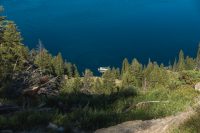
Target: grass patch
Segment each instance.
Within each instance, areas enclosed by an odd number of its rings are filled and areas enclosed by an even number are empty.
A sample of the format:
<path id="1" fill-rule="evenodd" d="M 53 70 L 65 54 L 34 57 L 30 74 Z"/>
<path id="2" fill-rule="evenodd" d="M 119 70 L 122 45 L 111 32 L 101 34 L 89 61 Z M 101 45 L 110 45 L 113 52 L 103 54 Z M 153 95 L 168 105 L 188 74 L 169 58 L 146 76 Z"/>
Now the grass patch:
<path id="1" fill-rule="evenodd" d="M 16 131 L 19 130 L 24 130 L 37 128 L 42 127 L 48 125 L 48 121 L 49 122 L 53 119 L 53 115 L 52 113 L 48 113 L 32 111 L 25 111 L 21 112 L 17 112 L 11 115 L 11 114 L 5 116 L 1 115 L 0 118 L 0 129 L 11 129 Z"/>
<path id="2" fill-rule="evenodd" d="M 67 93 L 63 94 L 58 97 L 53 97 L 47 100 L 47 106 L 53 108 L 54 111 L 48 113 L 31 111 L 18 112 L 8 116 L 0 116 L 0 129 L 4 129 L 21 130 L 31 129 L 41 127 L 46 128 L 49 123 L 50 122 L 54 123 L 65 128 L 66 132 L 72 132 L 73 129 L 77 129 L 87 131 L 93 131 L 97 129 L 107 127 L 121 123 L 126 121 L 135 120 L 144 120 L 158 118 L 174 114 L 178 112 L 183 110 L 190 105 L 193 104 L 193 100 L 198 94 L 194 89 L 189 86 L 181 86 L 177 89 L 172 90 L 163 88 L 159 89 L 153 89 L 148 91 L 144 93 L 139 91 L 134 88 L 130 88 L 115 92 L 109 95 L 108 94 L 94 95 L 87 95 L 79 93 Z M 156 101 L 170 101 L 167 103 L 152 103 L 146 106 L 139 108 L 134 108 L 126 112 L 124 111 L 132 105 L 142 102 L 149 101 Z"/>
<path id="3" fill-rule="evenodd" d="M 196 114 L 189 119 L 177 128 L 176 127 L 173 131 L 173 133 L 199 133 L 200 131 L 200 113 L 199 108 L 195 111 L 197 111 Z"/>
<path id="4" fill-rule="evenodd" d="M 75 127 L 84 130 L 91 131 L 95 130 L 99 128 L 107 127 L 131 120 L 144 120 L 158 118 L 166 116 L 171 115 L 184 110 L 188 106 L 193 104 L 193 100 L 198 94 L 194 89 L 189 86 L 182 86 L 177 89 L 173 90 L 165 89 L 153 89 L 148 92 L 144 93 L 135 93 L 136 91 L 132 89 L 132 93 L 125 93 L 127 90 L 116 93 L 109 95 L 93 95 L 93 96 L 81 94 L 67 94 L 62 96 L 58 99 L 54 99 L 49 103 L 54 103 L 51 105 L 55 105 L 55 101 L 62 101 L 65 107 L 67 106 L 67 111 L 63 113 L 57 118 L 53 120 L 58 124 L 66 127 L 66 129 L 75 128 Z M 127 108 L 134 104 L 145 101 L 155 101 L 153 100 L 164 101 L 170 101 L 167 103 L 153 103 L 145 107 L 141 108 L 134 108 L 127 112 L 124 112 Z"/>

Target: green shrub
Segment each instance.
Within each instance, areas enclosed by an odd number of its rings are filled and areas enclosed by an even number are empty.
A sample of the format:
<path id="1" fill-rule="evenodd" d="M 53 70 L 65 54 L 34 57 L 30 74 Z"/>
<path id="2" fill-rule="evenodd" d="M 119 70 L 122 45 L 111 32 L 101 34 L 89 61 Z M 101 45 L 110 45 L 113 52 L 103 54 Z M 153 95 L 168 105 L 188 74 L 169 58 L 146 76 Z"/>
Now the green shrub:
<path id="1" fill-rule="evenodd" d="M 200 72 L 198 71 L 191 70 L 189 71 L 182 71 L 180 74 L 180 80 L 184 82 L 186 83 L 184 84 L 194 85 L 199 82 L 200 82 Z"/>
<path id="2" fill-rule="evenodd" d="M 49 122 L 50 122 L 52 118 L 52 114 L 50 113 L 39 112 L 33 111 L 27 111 L 23 112 L 19 112 L 15 113 L 10 116 L 1 116 L 0 119 L 0 129 L 5 129 L 20 130 L 31 129 L 36 127 L 40 127 L 47 126 Z"/>

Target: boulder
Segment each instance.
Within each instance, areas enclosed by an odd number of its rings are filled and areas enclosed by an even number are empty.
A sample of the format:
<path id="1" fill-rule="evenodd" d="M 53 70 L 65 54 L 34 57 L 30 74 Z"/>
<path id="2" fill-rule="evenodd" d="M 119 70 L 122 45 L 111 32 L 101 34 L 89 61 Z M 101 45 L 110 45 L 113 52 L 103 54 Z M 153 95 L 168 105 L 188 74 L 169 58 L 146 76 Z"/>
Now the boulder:
<path id="1" fill-rule="evenodd" d="M 50 122 L 47 128 L 54 130 L 57 130 L 58 128 L 59 127 L 55 124 L 51 123 Z"/>
<path id="2" fill-rule="evenodd" d="M 200 91 L 200 82 L 195 85 L 195 89 L 196 91 Z"/>
<path id="3" fill-rule="evenodd" d="M 62 127 L 60 127 L 55 124 L 51 123 L 49 123 L 48 127 L 46 127 L 57 132 L 64 132 L 66 130 Z"/>

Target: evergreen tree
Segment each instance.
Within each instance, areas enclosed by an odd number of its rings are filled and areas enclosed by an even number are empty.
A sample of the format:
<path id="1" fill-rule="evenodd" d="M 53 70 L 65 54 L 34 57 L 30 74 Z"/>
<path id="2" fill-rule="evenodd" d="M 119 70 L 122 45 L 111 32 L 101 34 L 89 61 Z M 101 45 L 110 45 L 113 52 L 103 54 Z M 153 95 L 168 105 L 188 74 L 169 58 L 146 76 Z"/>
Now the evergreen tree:
<path id="1" fill-rule="evenodd" d="M 106 90 L 104 91 L 109 92 L 113 92 L 115 88 L 115 73 L 112 73 L 114 72 L 110 69 L 108 70 L 102 75 L 103 81 L 103 85 Z"/>
<path id="2" fill-rule="evenodd" d="M 127 58 L 126 57 L 123 61 L 122 66 L 122 68 L 121 75 L 124 76 L 122 75 L 129 71 L 129 66 L 130 66 Z"/>
<path id="3" fill-rule="evenodd" d="M 154 69 L 154 65 L 153 64 L 150 60 L 146 68 L 144 68 L 144 72 L 142 73 L 144 73 L 144 77 L 148 77 L 146 76 L 149 75 L 152 71 Z"/>
<path id="4" fill-rule="evenodd" d="M 120 68 L 116 68 L 115 75 L 116 79 L 120 79 Z"/>
<path id="5" fill-rule="evenodd" d="M 13 85 L 13 79 L 16 74 L 24 70 L 28 61 L 28 50 L 22 43 L 22 38 L 20 32 L 19 32 L 17 27 L 14 22 L 9 21 L 5 20 L 5 17 L 1 16 L 0 17 L 0 93 L 4 95 L 5 93 L 9 93 L 10 96 L 10 91 L 12 92 L 10 87 Z"/>
<path id="6" fill-rule="evenodd" d="M 197 51 L 196 64 L 197 69 L 200 70 L 200 42 L 199 44 L 198 51 Z"/>
<path id="7" fill-rule="evenodd" d="M 93 73 L 91 70 L 87 69 L 86 69 L 83 75 L 84 76 L 83 79 L 83 89 L 87 91 L 91 91 L 89 92 L 93 91 L 94 84 Z"/>
<path id="8" fill-rule="evenodd" d="M 172 68 L 174 72 L 177 71 L 177 59 L 175 57 L 174 63 Z"/>
<path id="9" fill-rule="evenodd" d="M 77 77 L 77 78 L 74 79 L 73 89 L 75 93 L 79 92 L 83 85 L 81 79 Z"/>
<path id="10" fill-rule="evenodd" d="M 132 61 L 131 66 L 131 71 L 135 72 L 133 73 L 141 72 L 142 68 L 142 66 L 135 57 Z"/>
<path id="11" fill-rule="evenodd" d="M 183 51 L 181 50 L 179 53 L 179 59 L 177 65 L 177 70 L 180 71 L 181 71 L 185 70 L 185 60 Z"/>
<path id="12" fill-rule="evenodd" d="M 13 22 L 7 21 L 4 24 L 0 23 L 1 26 L 0 27 L 3 27 L 2 31 L 1 37 L 0 37 L 2 41 L 0 43 L 0 76 L 1 78 L 12 77 L 12 75 L 16 72 L 20 71 L 24 69 L 24 63 L 26 63 L 28 59 L 28 50 L 22 43 L 22 39 L 21 35 L 16 26 Z"/>
<path id="13" fill-rule="evenodd" d="M 167 69 L 166 71 L 163 67 L 159 67 L 159 66 L 155 61 L 154 63 L 150 63 L 147 67 L 144 72 L 145 86 L 146 84 L 145 88 L 154 88 L 158 85 L 160 85 L 164 86 L 168 84 L 169 79 Z"/>
<path id="14" fill-rule="evenodd" d="M 40 69 L 42 73 L 47 74 L 53 74 L 53 66 L 52 61 L 53 63 L 53 58 L 51 54 L 48 53 L 48 52 L 43 46 L 40 40 L 39 43 L 36 57 L 35 58 L 34 64 L 36 64 Z"/>
<path id="15" fill-rule="evenodd" d="M 95 82 L 95 91 L 97 91 L 99 93 L 103 93 L 103 89 L 102 91 L 103 85 L 100 79 L 101 78 L 97 78 Z"/>
<path id="16" fill-rule="evenodd" d="M 142 79 L 143 73 L 142 75 L 143 68 L 142 63 L 141 65 L 137 59 L 133 59 L 133 60 L 130 67 L 130 72 L 132 75 L 132 77 L 133 75 L 135 80 L 136 78 L 136 85 L 135 83 L 136 87 L 141 87 L 142 85 Z"/>
<path id="17" fill-rule="evenodd" d="M 64 66 L 64 74 L 68 76 L 68 78 L 72 78 L 73 76 L 72 64 L 69 62 L 65 61 Z"/>
<path id="18" fill-rule="evenodd" d="M 127 73 L 123 74 L 122 79 L 122 86 L 124 87 L 133 86 L 137 87 L 138 85 L 137 79 L 136 79 L 135 75 L 132 74 L 134 73 L 126 72 Z"/>
<path id="19" fill-rule="evenodd" d="M 57 53 L 59 54 L 55 57 L 54 56 L 53 63 L 54 72 L 57 76 L 61 76 L 64 75 L 64 63 L 61 53 Z"/>
<path id="20" fill-rule="evenodd" d="M 185 62 L 185 69 L 187 70 L 191 70 L 195 69 L 196 65 L 196 63 L 194 59 L 188 56 L 187 55 Z"/>
<path id="21" fill-rule="evenodd" d="M 111 68 L 112 74 L 114 74 L 115 79 L 119 79 L 120 77 L 120 69 L 118 68 L 114 68 L 113 66 L 112 70 Z"/>
<path id="22" fill-rule="evenodd" d="M 76 78 L 79 77 L 80 77 L 80 75 L 78 71 L 77 67 L 74 63 L 72 66 L 72 76 Z"/>

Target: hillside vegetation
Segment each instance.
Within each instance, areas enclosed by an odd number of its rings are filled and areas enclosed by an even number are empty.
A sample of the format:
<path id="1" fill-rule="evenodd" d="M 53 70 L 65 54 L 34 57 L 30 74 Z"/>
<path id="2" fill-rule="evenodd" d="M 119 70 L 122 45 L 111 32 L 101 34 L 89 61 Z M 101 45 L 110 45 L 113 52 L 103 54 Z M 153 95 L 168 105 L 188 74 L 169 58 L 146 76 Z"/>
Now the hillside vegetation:
<path id="1" fill-rule="evenodd" d="M 51 55 L 44 47 L 41 41 L 39 41 L 37 48 L 31 50 L 23 44 L 21 35 L 16 25 L 13 21 L 6 20 L 6 17 L 2 16 L 0 18 L 0 115 L 0 130 L 11 130 L 15 132 L 20 131 L 45 132 L 92 132 L 100 128 L 107 127 L 131 120 L 146 120 L 159 118 L 175 114 L 184 110 L 189 106 L 194 104 L 194 100 L 199 94 L 194 89 L 194 85 L 200 81 L 200 46 L 197 52 L 197 57 L 193 58 L 185 55 L 181 49 L 179 56 L 172 65 L 157 64 L 157 62 L 149 60 L 147 65 L 141 64 L 137 59 L 133 59 L 131 63 L 126 58 L 122 63 L 122 68 L 117 68 L 113 67 L 98 77 L 94 77 L 93 72 L 87 68 L 81 76 L 75 64 L 69 62 L 63 59 L 61 52 L 55 56 Z M 189 127 L 188 131 L 194 131 L 198 132 L 200 128 L 198 124 L 199 118 L 196 116 L 187 122 L 178 130 L 182 131 Z"/>

